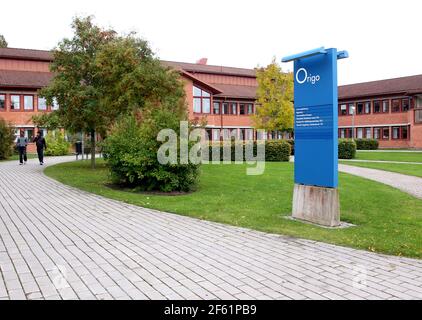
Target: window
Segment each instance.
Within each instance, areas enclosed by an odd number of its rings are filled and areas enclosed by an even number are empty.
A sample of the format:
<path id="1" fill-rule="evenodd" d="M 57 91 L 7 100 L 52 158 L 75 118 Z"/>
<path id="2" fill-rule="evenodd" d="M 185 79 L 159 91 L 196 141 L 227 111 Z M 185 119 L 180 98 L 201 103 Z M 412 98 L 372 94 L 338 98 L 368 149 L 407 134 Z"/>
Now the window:
<path id="1" fill-rule="evenodd" d="M 222 115 L 223 114 L 229 114 L 229 104 L 227 103 L 223 103 Z"/>
<path id="2" fill-rule="evenodd" d="M 53 110 L 57 110 L 59 109 L 59 105 L 56 98 L 53 98 L 51 109 Z"/>
<path id="3" fill-rule="evenodd" d="M 388 113 L 389 111 L 389 100 L 383 100 L 382 108 L 382 112 L 384 113 Z"/>
<path id="4" fill-rule="evenodd" d="M 201 113 L 201 98 L 194 98 L 193 103 L 193 109 L 194 113 Z"/>
<path id="5" fill-rule="evenodd" d="M 400 127 L 392 127 L 392 139 L 399 139 L 400 135 Z"/>
<path id="6" fill-rule="evenodd" d="M 339 134 L 340 138 L 345 138 L 346 136 L 346 129 L 340 129 L 340 133 Z"/>
<path id="7" fill-rule="evenodd" d="M 218 129 L 214 129 L 213 132 L 213 141 L 219 141 L 220 139 L 220 130 Z"/>
<path id="8" fill-rule="evenodd" d="M 213 114 L 220 114 L 220 102 L 214 102 L 213 105 Z"/>
<path id="9" fill-rule="evenodd" d="M 194 113 L 204 113 L 208 114 L 210 113 L 211 101 L 211 97 L 210 93 L 195 86 L 193 86 L 193 109 Z"/>
<path id="10" fill-rule="evenodd" d="M 208 141 L 212 141 L 212 129 L 206 129 L 206 138 Z"/>
<path id="11" fill-rule="evenodd" d="M 24 96 L 24 110 L 31 110 L 35 109 L 33 107 L 33 96 Z"/>
<path id="12" fill-rule="evenodd" d="M 340 114 L 343 115 L 347 115 L 347 106 L 346 104 L 342 104 L 341 106 L 340 104 Z"/>
<path id="13" fill-rule="evenodd" d="M 20 96 L 18 95 L 12 95 L 11 98 L 11 110 L 20 110 Z"/>
<path id="14" fill-rule="evenodd" d="M 374 128 L 374 139 L 378 139 L 376 140 L 380 139 L 381 135 L 381 128 Z"/>
<path id="15" fill-rule="evenodd" d="M 397 99 L 393 99 L 392 102 L 392 112 L 400 112 L 401 106 L 400 104 L 401 100 Z"/>
<path id="16" fill-rule="evenodd" d="M 246 140 L 247 136 L 246 138 L 246 129 L 240 129 L 240 138 L 239 136 L 240 140 L 244 140 L 242 141 Z"/>
<path id="17" fill-rule="evenodd" d="M 246 129 L 246 140 L 253 140 L 253 129 Z"/>
<path id="18" fill-rule="evenodd" d="M 246 113 L 246 108 L 245 104 L 239 104 L 239 114 L 241 115 L 245 115 Z"/>
<path id="19" fill-rule="evenodd" d="M 357 137 L 358 139 L 362 139 L 363 137 L 363 128 L 357 128 Z"/>
<path id="20" fill-rule="evenodd" d="M 34 137 L 34 128 L 26 128 L 28 129 L 24 129 L 24 135 L 28 140 L 30 143 Z"/>
<path id="21" fill-rule="evenodd" d="M 38 97 L 38 110 L 44 111 L 47 110 L 47 103 L 45 98 Z"/>
<path id="22" fill-rule="evenodd" d="M 419 109 L 415 109 L 415 123 L 422 123 L 422 108 L 417 108 Z"/>
<path id="23" fill-rule="evenodd" d="M 406 140 L 408 139 L 408 128 L 407 126 L 403 126 L 401 129 L 401 139 Z"/>
<path id="24" fill-rule="evenodd" d="M 404 112 L 409 110 L 410 108 L 410 102 L 408 98 L 404 99 L 402 99 L 402 111 Z"/>
<path id="25" fill-rule="evenodd" d="M 409 134 L 408 130 L 408 126 L 400 126 L 396 127 L 392 127 L 392 139 L 398 139 L 407 140 L 408 138 L 408 134 Z"/>
<path id="26" fill-rule="evenodd" d="M 249 115 L 254 113 L 254 111 L 253 104 L 251 103 L 249 104 L 247 104 L 247 114 L 249 114 Z"/>
<path id="27" fill-rule="evenodd" d="M 3 94 L 0 94 L 0 111 L 4 111 L 6 108 L 5 102 L 6 98 L 7 97 Z"/>
<path id="28" fill-rule="evenodd" d="M 364 104 L 365 108 L 364 110 L 365 114 L 370 114 L 371 112 L 371 102 L 365 102 Z"/>
<path id="29" fill-rule="evenodd" d="M 376 113 L 380 113 L 381 111 L 381 102 L 379 101 L 374 101 L 374 111 L 372 112 Z"/>
<path id="30" fill-rule="evenodd" d="M 363 114 L 364 107 L 363 103 L 357 103 L 357 114 Z"/>
<path id="31" fill-rule="evenodd" d="M 209 114 L 210 112 L 210 101 L 211 103 L 210 99 L 203 99 L 202 102 L 202 113 L 204 113 Z"/>
<path id="32" fill-rule="evenodd" d="M 231 114 L 236 115 L 237 113 L 237 103 L 231 103 Z"/>
<path id="33" fill-rule="evenodd" d="M 365 138 L 369 139 L 372 138 L 372 134 L 371 130 L 372 132 L 371 128 L 366 128 L 365 131 Z"/>
<path id="34" fill-rule="evenodd" d="M 389 127 L 386 127 L 382 129 L 382 139 L 387 140 L 389 139 Z"/>
<path id="35" fill-rule="evenodd" d="M 352 115 L 354 113 L 354 109 L 355 107 L 354 103 L 349 103 L 348 105 L 349 111 L 349 115 Z"/>

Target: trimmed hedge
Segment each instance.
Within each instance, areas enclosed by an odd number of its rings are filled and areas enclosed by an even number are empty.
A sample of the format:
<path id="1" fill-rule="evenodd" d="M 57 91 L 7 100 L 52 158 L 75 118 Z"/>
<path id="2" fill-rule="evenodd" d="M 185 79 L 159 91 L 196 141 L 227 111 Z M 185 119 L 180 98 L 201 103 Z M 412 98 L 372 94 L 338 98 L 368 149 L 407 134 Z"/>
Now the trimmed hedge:
<path id="1" fill-rule="evenodd" d="M 351 159 L 355 158 L 356 154 L 356 142 L 351 139 L 339 139 L 338 146 L 338 155 L 339 159 Z"/>
<path id="2" fill-rule="evenodd" d="M 287 162 L 290 160 L 291 150 L 291 144 L 284 140 L 271 140 L 269 141 L 262 141 L 258 142 L 259 143 L 265 143 L 265 161 L 272 162 Z M 240 160 L 236 158 L 236 146 L 241 147 L 242 153 L 242 161 L 248 161 L 245 158 L 245 153 L 246 145 L 250 145 L 252 143 L 253 151 L 253 156 L 257 156 L 257 142 L 253 141 L 254 142 L 244 142 L 231 143 L 230 148 L 231 161 Z M 228 148 L 229 146 L 225 146 L 221 143 L 214 143 L 209 146 L 209 161 L 213 160 L 213 153 L 219 152 L 219 161 L 224 161 L 224 147 Z"/>
<path id="3" fill-rule="evenodd" d="M 357 150 L 377 150 L 379 146 L 379 144 L 378 140 L 374 139 L 355 139 Z"/>

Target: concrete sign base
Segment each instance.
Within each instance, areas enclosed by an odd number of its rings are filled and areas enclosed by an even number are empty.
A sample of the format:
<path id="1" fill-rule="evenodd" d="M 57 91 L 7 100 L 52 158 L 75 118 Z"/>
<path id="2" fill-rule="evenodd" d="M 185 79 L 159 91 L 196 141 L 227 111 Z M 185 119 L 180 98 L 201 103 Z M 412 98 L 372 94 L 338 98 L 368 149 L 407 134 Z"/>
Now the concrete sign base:
<path id="1" fill-rule="evenodd" d="M 292 216 L 293 218 L 310 222 L 329 227 L 336 227 L 340 226 L 340 216 L 339 193 L 337 188 L 332 188 L 320 187 L 297 184 L 295 184 L 293 199 L 293 212 Z"/>

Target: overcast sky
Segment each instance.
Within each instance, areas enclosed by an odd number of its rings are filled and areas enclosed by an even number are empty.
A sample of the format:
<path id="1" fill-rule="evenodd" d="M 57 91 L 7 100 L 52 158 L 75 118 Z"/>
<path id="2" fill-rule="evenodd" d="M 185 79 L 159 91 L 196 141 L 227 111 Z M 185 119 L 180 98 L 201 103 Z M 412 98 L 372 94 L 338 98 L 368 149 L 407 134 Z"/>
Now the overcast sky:
<path id="1" fill-rule="evenodd" d="M 279 61 L 283 56 L 322 46 L 349 50 L 350 59 L 339 61 L 339 84 L 345 84 L 418 74 L 422 74 L 422 0 L 381 0 L 325 1 L 225 0 L 156 0 L 152 1 L 132 0 L 107 1 L 88 0 L 59 1 L 55 0 L 22 0 L 18 1 L 1 1 L 0 31 L 12 47 L 39 49 L 51 49 L 64 37 L 72 36 L 70 24 L 74 15 L 94 15 L 99 25 L 111 27 L 120 32 L 136 31 L 140 36 L 148 41 L 160 59 L 192 62 L 207 56 L 208 64 L 252 68 L 266 65 L 275 57 Z M 282 64 L 284 70 L 292 69 L 292 64 Z"/>

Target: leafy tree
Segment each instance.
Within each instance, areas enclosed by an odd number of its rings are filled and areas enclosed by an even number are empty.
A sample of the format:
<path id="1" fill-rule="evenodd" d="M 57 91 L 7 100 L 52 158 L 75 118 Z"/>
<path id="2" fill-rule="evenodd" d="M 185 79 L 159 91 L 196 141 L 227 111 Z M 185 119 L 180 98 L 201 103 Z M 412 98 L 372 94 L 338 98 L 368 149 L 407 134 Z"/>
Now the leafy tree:
<path id="1" fill-rule="evenodd" d="M 32 116 L 32 120 L 34 124 L 38 127 L 45 128 L 49 130 L 53 130 L 64 127 L 60 120 L 61 120 L 59 116 L 57 111 L 54 111 L 50 113 L 45 113 L 38 115 L 36 115 Z"/>
<path id="2" fill-rule="evenodd" d="M 270 131 L 292 131 L 294 118 L 293 101 L 293 77 L 292 73 L 284 73 L 278 64 L 274 60 L 266 68 L 258 69 L 257 74 L 258 89 L 257 90 L 257 102 L 258 106 L 255 114 L 253 117 L 253 121 L 256 128 L 263 129 Z"/>
<path id="3" fill-rule="evenodd" d="M 96 132 L 108 124 L 110 120 L 107 110 L 102 110 L 102 106 L 101 102 L 102 96 L 99 73 L 99 68 L 96 62 L 97 55 L 104 45 L 115 39 L 117 35 L 113 30 L 104 30 L 94 25 L 92 21 L 92 17 L 75 18 L 72 24 L 74 31 L 73 39 L 64 38 L 53 52 L 54 59 L 50 66 L 50 70 L 55 74 L 49 86 L 41 90 L 40 95 L 45 97 L 50 105 L 56 98 L 60 109 L 54 112 L 63 126 L 73 132 L 83 131 L 89 133 L 91 136 L 92 145 L 95 146 Z M 95 168 L 95 147 L 92 150 L 91 165 Z"/>
<path id="4" fill-rule="evenodd" d="M 10 157 L 13 152 L 12 148 L 14 143 L 15 136 L 13 127 L 9 124 L 2 118 L 0 118 L 0 159 L 6 159 Z"/>
<path id="5" fill-rule="evenodd" d="M 8 43 L 3 35 L 0 34 L 0 48 L 6 48 L 8 47 Z"/>
<path id="6" fill-rule="evenodd" d="M 55 75 L 50 85 L 42 90 L 40 94 L 47 98 L 47 102 L 51 103 L 55 97 L 60 107 L 56 112 L 60 123 L 71 132 L 86 132 L 90 134 L 91 140 L 91 167 L 95 167 L 96 134 L 99 133 L 102 137 L 106 136 L 108 128 L 121 116 L 142 108 L 146 101 L 163 97 L 173 90 L 174 83 L 169 80 L 168 73 L 154 56 L 147 42 L 138 38 L 132 33 L 125 36 L 119 36 L 115 31 L 102 29 L 94 25 L 90 16 L 85 18 L 75 18 L 72 25 L 74 32 L 73 39 L 63 39 L 53 52 L 54 60 L 51 66 L 51 70 Z"/>

